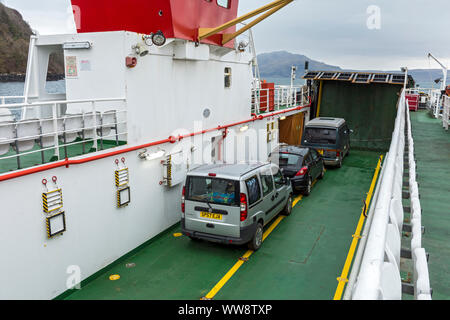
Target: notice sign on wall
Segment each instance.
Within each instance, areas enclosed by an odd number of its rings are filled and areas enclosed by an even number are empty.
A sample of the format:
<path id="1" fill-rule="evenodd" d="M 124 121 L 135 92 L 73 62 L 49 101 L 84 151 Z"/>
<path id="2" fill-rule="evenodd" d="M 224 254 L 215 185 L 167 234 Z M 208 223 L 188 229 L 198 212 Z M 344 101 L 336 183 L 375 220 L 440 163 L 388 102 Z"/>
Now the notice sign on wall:
<path id="1" fill-rule="evenodd" d="M 66 78 L 74 78 L 78 77 L 78 73 L 77 58 L 76 56 L 66 56 Z"/>

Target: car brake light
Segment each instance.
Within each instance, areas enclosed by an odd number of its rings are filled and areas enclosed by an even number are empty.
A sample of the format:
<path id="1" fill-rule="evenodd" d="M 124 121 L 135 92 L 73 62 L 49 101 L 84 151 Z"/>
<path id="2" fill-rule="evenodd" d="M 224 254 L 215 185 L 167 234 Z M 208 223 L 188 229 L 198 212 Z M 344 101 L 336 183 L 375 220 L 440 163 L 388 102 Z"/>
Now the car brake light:
<path id="1" fill-rule="evenodd" d="M 182 192 L 181 205 L 181 209 L 182 213 L 185 213 L 185 186 L 183 186 Z"/>
<path id="2" fill-rule="evenodd" d="M 306 174 L 308 169 L 309 168 L 305 166 L 303 167 L 297 172 L 296 176 L 302 176 Z"/>
<path id="3" fill-rule="evenodd" d="M 240 196 L 240 221 L 245 221 L 247 218 L 248 211 L 247 208 L 247 199 L 245 194 L 241 193 Z"/>
<path id="4" fill-rule="evenodd" d="M 216 177 L 216 174 L 214 173 L 209 173 L 208 176 L 215 177 Z"/>
<path id="5" fill-rule="evenodd" d="M 340 156 L 340 152 L 338 149 L 336 152 L 336 157 L 339 157 Z"/>

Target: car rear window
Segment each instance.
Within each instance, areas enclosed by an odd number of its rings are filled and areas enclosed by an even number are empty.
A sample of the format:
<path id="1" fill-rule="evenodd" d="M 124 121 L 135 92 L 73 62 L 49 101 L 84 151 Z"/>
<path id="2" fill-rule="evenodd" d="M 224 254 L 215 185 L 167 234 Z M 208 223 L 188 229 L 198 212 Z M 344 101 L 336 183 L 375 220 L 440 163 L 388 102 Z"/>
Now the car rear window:
<path id="1" fill-rule="evenodd" d="M 333 144 L 336 144 L 337 130 L 333 128 L 306 128 L 305 130 L 304 139 L 308 143 Z"/>
<path id="2" fill-rule="evenodd" d="M 216 178 L 191 176 L 187 178 L 185 199 L 187 200 L 233 206 L 240 206 L 239 189 L 239 181 Z"/>
<path id="3" fill-rule="evenodd" d="M 278 162 L 279 167 L 296 167 L 300 166 L 303 162 L 303 157 L 299 155 L 287 153 L 276 153 L 271 155 L 271 159 L 272 163 L 276 163 L 277 160 Z"/>

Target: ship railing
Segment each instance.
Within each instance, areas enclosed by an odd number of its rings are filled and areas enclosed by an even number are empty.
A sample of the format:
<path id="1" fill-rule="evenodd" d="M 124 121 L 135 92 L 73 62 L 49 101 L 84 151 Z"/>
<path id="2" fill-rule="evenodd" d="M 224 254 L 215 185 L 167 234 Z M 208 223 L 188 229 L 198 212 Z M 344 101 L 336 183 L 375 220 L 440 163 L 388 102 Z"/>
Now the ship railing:
<path id="1" fill-rule="evenodd" d="M 127 115 L 125 98 L 108 98 L 104 99 L 69 100 L 59 101 L 44 101 L 28 103 L 0 104 L 0 170 L 5 171 L 7 160 L 16 159 L 17 165 L 14 169 L 9 162 L 7 170 L 22 169 L 21 158 L 34 154 L 40 154 L 40 162 L 45 163 L 66 158 L 75 153 L 80 155 L 95 151 L 99 151 L 126 143 L 127 137 Z M 26 110 L 27 117 L 23 117 Z M 55 151 L 49 153 L 49 149 Z M 33 163 L 39 162 L 34 159 Z M 91 147 L 87 150 L 87 146 Z"/>
<path id="2" fill-rule="evenodd" d="M 419 87 L 417 88 L 412 88 L 406 89 L 406 94 L 417 94 L 421 95 L 421 99 L 425 99 L 425 101 L 419 101 L 419 106 L 421 105 L 425 107 L 431 115 L 432 115 L 436 118 L 440 117 L 443 106 L 442 101 L 442 94 L 440 89 L 432 88 L 423 88 Z M 425 97 L 422 95 L 425 94 Z"/>
<path id="3" fill-rule="evenodd" d="M 361 240 L 347 285 L 344 299 L 363 300 L 402 300 L 402 294 L 413 294 L 416 299 L 431 299 L 432 292 L 429 280 L 427 256 L 421 242 L 422 233 L 421 214 L 418 185 L 416 179 L 416 168 L 414 156 L 414 143 L 412 138 L 408 104 L 403 91 L 400 97 L 390 149 L 385 158 L 380 176 L 368 214 L 368 218 L 363 231 Z M 412 260 L 413 270 L 414 275 L 411 283 L 403 281 L 400 274 L 400 258 L 407 258 Z M 405 230 L 410 231 L 412 236 L 409 249 L 402 248 L 401 237 Z M 411 224 L 404 224 L 404 211 L 410 211 Z M 403 198 L 410 198 L 410 207 L 403 207 Z M 408 186 L 407 192 L 402 188 Z M 409 177 L 404 182 L 404 176 Z"/>
<path id="4" fill-rule="evenodd" d="M 306 86 L 280 86 L 282 85 L 271 88 L 257 88 L 252 90 L 252 113 L 259 114 L 268 112 L 277 111 L 288 108 L 308 104 L 308 94 Z"/>
<path id="5" fill-rule="evenodd" d="M 432 115 L 436 118 L 439 118 L 442 109 L 441 100 L 442 95 L 441 90 L 437 89 L 430 89 L 429 94 L 430 98 L 428 103 L 427 108 Z"/>
<path id="6" fill-rule="evenodd" d="M 446 130 L 448 130 L 450 122 L 450 97 L 448 96 L 444 96 L 443 106 L 442 119 L 443 128 Z"/>
<path id="7" fill-rule="evenodd" d="M 24 96 L 0 96 L 0 105 L 5 105 L 7 102 L 12 103 L 20 102 L 24 102 L 25 98 Z M 22 101 L 17 101 L 17 100 L 21 100 Z M 11 101 L 14 100 L 16 101 Z"/>

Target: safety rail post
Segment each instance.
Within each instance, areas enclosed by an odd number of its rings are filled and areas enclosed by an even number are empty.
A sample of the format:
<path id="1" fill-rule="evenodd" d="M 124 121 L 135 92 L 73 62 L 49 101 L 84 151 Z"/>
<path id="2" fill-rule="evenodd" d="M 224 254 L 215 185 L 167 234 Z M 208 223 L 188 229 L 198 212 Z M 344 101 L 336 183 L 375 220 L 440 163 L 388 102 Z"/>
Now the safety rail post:
<path id="1" fill-rule="evenodd" d="M 53 127 L 54 133 L 54 137 L 55 151 L 54 156 L 56 156 L 59 161 L 60 159 L 59 138 L 58 127 L 58 120 L 57 109 L 57 105 L 55 102 L 52 106 Z"/>
<path id="2" fill-rule="evenodd" d="M 448 131 L 449 126 L 450 108 L 450 97 L 448 96 L 444 96 L 443 107 L 442 119 L 443 123 L 443 128 Z"/>
<path id="3" fill-rule="evenodd" d="M 91 102 L 93 116 L 94 118 L 94 138 L 93 149 L 94 147 L 97 152 L 98 150 L 98 144 L 97 127 L 97 119 L 96 106 L 96 102 L 94 101 Z"/>

